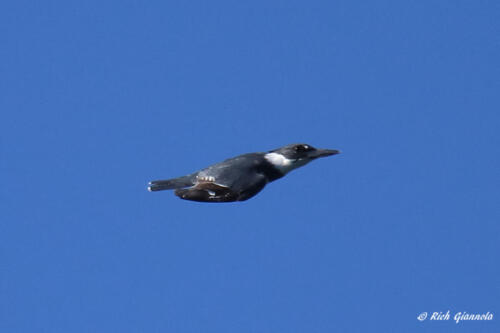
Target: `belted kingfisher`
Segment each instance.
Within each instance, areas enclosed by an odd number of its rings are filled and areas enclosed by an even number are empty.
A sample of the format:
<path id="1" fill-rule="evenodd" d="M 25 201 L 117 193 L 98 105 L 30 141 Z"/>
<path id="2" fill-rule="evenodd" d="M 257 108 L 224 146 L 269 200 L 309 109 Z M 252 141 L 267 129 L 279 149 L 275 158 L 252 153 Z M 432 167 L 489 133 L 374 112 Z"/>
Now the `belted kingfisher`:
<path id="1" fill-rule="evenodd" d="M 254 196 L 262 190 L 266 184 L 285 176 L 290 171 L 305 165 L 315 159 L 341 153 L 339 150 L 317 149 L 307 144 L 291 144 L 268 152 L 250 153 L 231 158 L 188 175 L 172 179 L 151 181 L 148 187 L 148 191 L 155 191 L 175 189 L 175 194 L 182 199 L 203 202 L 223 202 L 244 201 Z"/>

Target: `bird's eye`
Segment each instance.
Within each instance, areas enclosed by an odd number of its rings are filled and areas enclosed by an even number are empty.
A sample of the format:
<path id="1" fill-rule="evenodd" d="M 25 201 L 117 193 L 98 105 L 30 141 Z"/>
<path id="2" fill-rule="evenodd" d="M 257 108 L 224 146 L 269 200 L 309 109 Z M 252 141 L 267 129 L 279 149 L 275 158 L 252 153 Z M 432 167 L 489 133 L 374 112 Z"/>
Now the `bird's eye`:
<path id="1" fill-rule="evenodd" d="M 296 146 L 295 147 L 295 151 L 298 152 L 304 152 L 308 150 L 309 148 L 309 146 L 305 145 L 298 145 Z"/>

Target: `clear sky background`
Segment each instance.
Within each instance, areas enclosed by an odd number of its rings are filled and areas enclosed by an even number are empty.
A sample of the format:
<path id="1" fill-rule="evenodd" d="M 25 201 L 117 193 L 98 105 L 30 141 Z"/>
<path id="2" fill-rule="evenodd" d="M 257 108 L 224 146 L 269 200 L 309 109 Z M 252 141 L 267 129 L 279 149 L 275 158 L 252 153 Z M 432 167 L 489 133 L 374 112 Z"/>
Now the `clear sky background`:
<path id="1" fill-rule="evenodd" d="M 0 332 L 405 332 L 500 332 L 500 304 L 500 201 L 499 112 L 500 6 L 498 1 L 97 1 L 19 1 L 1 2 L 0 95 L 1 122 L 0 323 Z M 179 176 L 241 153 L 270 150 L 295 141 L 340 150 L 343 154 L 319 160 L 266 187 L 258 196 L 244 203 L 204 204 L 180 200 L 170 192 L 148 193 L 145 186 L 149 180 Z M 420 312 L 445 311 L 495 314 L 493 322 L 418 322 Z"/>

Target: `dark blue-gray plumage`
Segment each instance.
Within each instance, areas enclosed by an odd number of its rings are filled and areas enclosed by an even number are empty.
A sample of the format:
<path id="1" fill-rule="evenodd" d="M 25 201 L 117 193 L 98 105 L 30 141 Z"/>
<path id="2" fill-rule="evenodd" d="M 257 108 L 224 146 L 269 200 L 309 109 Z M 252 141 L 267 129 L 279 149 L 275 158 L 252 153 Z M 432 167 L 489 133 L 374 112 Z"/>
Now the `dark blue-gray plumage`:
<path id="1" fill-rule="evenodd" d="M 204 202 L 223 202 L 244 201 L 254 196 L 264 188 L 266 184 L 282 177 L 292 170 L 302 166 L 317 158 L 337 154 L 341 151 L 326 149 L 317 149 L 307 144 L 292 144 L 264 153 L 250 153 L 231 158 L 191 174 L 173 179 L 153 181 L 149 183 L 148 191 L 155 191 L 175 189 L 175 194 L 183 199 Z"/>

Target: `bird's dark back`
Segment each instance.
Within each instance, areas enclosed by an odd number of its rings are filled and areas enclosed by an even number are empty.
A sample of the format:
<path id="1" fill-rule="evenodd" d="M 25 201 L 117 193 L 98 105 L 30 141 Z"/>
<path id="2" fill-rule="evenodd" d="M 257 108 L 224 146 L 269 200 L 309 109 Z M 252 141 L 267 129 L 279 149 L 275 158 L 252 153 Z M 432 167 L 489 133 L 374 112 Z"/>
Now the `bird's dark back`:
<path id="1" fill-rule="evenodd" d="M 248 153 L 219 162 L 204 169 L 200 170 L 199 175 L 202 176 L 210 176 L 215 178 L 217 183 L 230 187 L 241 182 L 243 178 L 247 175 L 255 173 L 260 173 L 265 175 L 270 182 L 283 176 L 282 174 L 271 165 L 264 157 L 265 153 Z"/>

